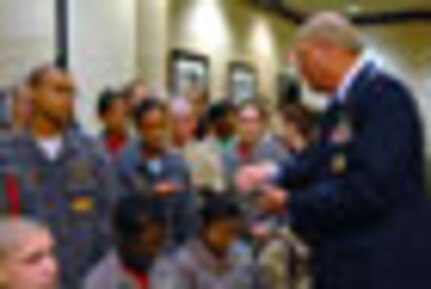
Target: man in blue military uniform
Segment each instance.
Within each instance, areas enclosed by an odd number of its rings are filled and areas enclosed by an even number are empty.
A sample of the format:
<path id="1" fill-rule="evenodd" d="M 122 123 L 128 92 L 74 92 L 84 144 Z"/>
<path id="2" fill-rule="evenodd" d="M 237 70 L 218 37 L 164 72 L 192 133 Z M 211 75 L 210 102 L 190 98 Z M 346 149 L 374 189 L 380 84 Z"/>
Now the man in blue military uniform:
<path id="1" fill-rule="evenodd" d="M 300 31 L 295 48 L 295 52 L 301 72 L 313 88 L 328 95 L 330 103 L 320 125 L 320 139 L 315 154 L 326 154 L 317 165 L 322 173 L 317 176 L 309 186 L 299 189 L 286 188 L 281 189 L 271 188 L 260 198 L 260 206 L 268 211 L 276 211 L 286 207 L 289 212 L 292 226 L 299 234 L 318 236 L 313 244 L 315 287 L 320 289 L 391 288 L 429 288 L 431 281 L 428 270 L 431 259 L 428 228 L 430 223 L 425 210 L 423 136 L 416 106 L 409 91 L 397 80 L 380 70 L 371 62 L 362 56 L 364 46 L 358 31 L 345 18 L 333 13 L 322 13 L 311 18 Z M 251 172 L 253 182 L 259 180 L 265 170 Z M 237 178 L 239 182 L 247 183 L 246 178 L 249 172 Z M 281 165 L 279 172 L 282 176 L 289 173 Z"/>
<path id="2" fill-rule="evenodd" d="M 11 200 L 3 200 L 3 203 L 14 203 L 20 214 L 29 216 L 48 224 L 57 239 L 58 255 L 62 269 L 62 285 L 66 288 L 76 289 L 87 270 L 102 255 L 109 244 L 108 229 L 110 208 L 116 194 L 115 175 L 108 167 L 107 159 L 102 149 L 97 146 L 95 141 L 70 128 L 70 124 L 73 113 L 73 100 L 75 89 L 71 74 L 55 66 L 47 65 L 35 70 L 29 78 L 29 86 L 31 90 L 33 114 L 29 131 L 2 138 L 0 157 L 2 166 L 1 171 L 8 186 L 3 187 L 7 194 L 2 194 L 1 198 L 15 198 Z"/>
<path id="3" fill-rule="evenodd" d="M 194 214 L 195 206 L 195 198 L 192 192 L 189 170 L 186 163 L 180 156 L 167 148 L 167 113 L 164 104 L 157 99 L 151 98 L 142 102 L 135 107 L 134 122 L 138 136 L 138 140 L 131 142 L 122 153 L 119 158 L 117 166 L 119 171 L 119 175 L 124 194 L 154 194 L 156 198 L 159 198 L 162 204 L 160 209 L 167 215 L 169 242 L 175 246 L 185 241 L 194 231 L 196 223 Z"/>

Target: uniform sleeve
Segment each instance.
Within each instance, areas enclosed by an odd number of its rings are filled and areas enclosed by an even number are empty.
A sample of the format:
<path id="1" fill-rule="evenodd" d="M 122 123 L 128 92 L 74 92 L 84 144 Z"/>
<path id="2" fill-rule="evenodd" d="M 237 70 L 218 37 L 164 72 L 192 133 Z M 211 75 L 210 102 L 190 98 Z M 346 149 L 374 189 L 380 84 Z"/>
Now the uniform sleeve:
<path id="1" fill-rule="evenodd" d="M 112 205 L 122 196 L 122 191 L 119 184 L 119 180 L 115 169 L 114 162 L 110 160 L 110 159 L 107 153 L 99 142 L 95 142 L 95 150 L 94 154 L 98 164 L 98 179 L 101 190 L 104 192 L 106 198 L 108 198 L 111 205 Z"/>
<path id="2" fill-rule="evenodd" d="M 272 155 L 271 160 L 276 162 L 284 160 L 288 157 L 288 153 L 286 149 L 282 146 L 281 141 L 275 138 L 275 136 L 272 136 L 271 141 L 272 145 L 271 152 L 272 150 Z"/>
<path id="3" fill-rule="evenodd" d="M 278 185 L 278 186 L 291 189 L 300 185 L 305 184 L 309 181 L 316 175 L 316 171 L 320 160 L 316 155 L 321 152 L 315 153 L 303 152 L 303 153 L 292 156 L 290 158 L 286 159 L 279 165 L 275 177 L 271 180 Z"/>
<path id="4" fill-rule="evenodd" d="M 2 171 L 0 171 L 0 215 L 4 215 L 8 213 L 9 211 L 9 201 L 7 197 L 6 190 L 6 176 L 4 172 Z"/>
<path id="5" fill-rule="evenodd" d="M 159 262 L 155 267 L 151 276 L 151 289 L 194 289 L 193 283 L 191 280 L 193 277 L 191 272 L 183 267 L 177 260 L 167 260 L 164 262 Z"/>
<path id="6" fill-rule="evenodd" d="M 329 178 L 314 184 L 310 189 L 292 193 L 288 206 L 292 217 L 293 227 L 300 231 L 326 232 L 373 222 L 385 215 L 400 196 L 399 186 L 404 182 L 408 182 L 409 169 L 412 161 L 412 152 L 421 149 L 421 142 L 416 112 L 409 100 L 409 94 L 397 84 L 383 85 L 370 91 L 367 100 L 373 100 L 372 105 L 368 104 L 365 112 L 360 116 L 363 120 L 355 131 L 352 146 L 346 150 L 347 166 L 346 173 L 338 178 Z"/>
<path id="7" fill-rule="evenodd" d="M 176 208 L 175 234 L 179 240 L 183 240 L 195 234 L 197 227 L 196 217 L 197 203 L 196 195 L 193 190 L 191 183 L 191 179 L 188 166 L 186 162 L 182 158 L 178 157 L 179 158 L 173 157 L 171 165 L 171 172 L 165 181 L 175 182 L 181 186 L 181 190 L 175 193 L 172 200 Z"/>
<path id="8" fill-rule="evenodd" d="M 136 156 L 133 151 L 131 147 L 125 149 L 113 163 L 114 168 L 115 172 L 119 185 L 119 190 L 121 195 L 137 194 L 148 195 L 150 191 L 150 184 L 136 166 Z"/>
<path id="9" fill-rule="evenodd" d="M 188 163 L 182 158 L 181 157 L 172 155 L 171 162 L 170 171 L 166 179 L 166 181 L 168 181 L 176 183 L 182 186 L 183 187 L 183 191 L 187 193 L 191 193 L 192 188 L 190 171 Z"/>
<path id="10" fill-rule="evenodd" d="M 97 193 L 97 213 L 100 220 L 100 226 L 98 226 L 98 239 L 100 243 L 94 258 L 96 260 L 103 256 L 112 245 L 111 218 L 115 205 L 121 194 L 117 177 L 113 166 L 108 156 L 98 142 L 93 142 L 94 148 L 93 154 L 94 160 L 96 163 L 96 174 L 98 190 Z"/>
<path id="11" fill-rule="evenodd" d="M 5 132 L 1 132 L 0 135 L 0 215 L 5 214 L 10 214 L 11 210 L 10 188 L 11 186 L 11 177 L 17 177 L 11 172 L 15 171 L 12 169 L 13 163 L 12 165 L 13 150 L 14 146 L 12 134 Z M 16 184 L 15 189 L 18 194 L 18 184 Z"/>

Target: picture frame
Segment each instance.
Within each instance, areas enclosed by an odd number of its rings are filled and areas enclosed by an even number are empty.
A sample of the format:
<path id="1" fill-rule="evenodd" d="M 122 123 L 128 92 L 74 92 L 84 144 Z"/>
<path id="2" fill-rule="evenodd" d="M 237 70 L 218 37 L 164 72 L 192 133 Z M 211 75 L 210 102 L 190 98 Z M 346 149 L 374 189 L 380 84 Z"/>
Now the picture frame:
<path id="1" fill-rule="evenodd" d="M 210 78 L 210 60 L 204 55 L 181 49 L 175 49 L 170 53 L 168 67 L 168 84 L 169 90 L 172 96 L 186 96 L 190 89 L 196 89 L 202 94 L 209 94 Z"/>
<path id="2" fill-rule="evenodd" d="M 230 98 L 236 103 L 239 103 L 259 97 L 258 96 L 258 82 L 256 69 L 250 64 L 244 62 L 234 61 L 229 64 L 228 73 L 228 89 Z"/>

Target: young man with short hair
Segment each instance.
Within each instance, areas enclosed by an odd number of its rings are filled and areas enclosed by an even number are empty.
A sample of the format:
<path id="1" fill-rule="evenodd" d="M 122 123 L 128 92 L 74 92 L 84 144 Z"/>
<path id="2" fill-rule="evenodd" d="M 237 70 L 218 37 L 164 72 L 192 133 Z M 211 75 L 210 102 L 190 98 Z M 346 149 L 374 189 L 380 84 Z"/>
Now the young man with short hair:
<path id="1" fill-rule="evenodd" d="M 149 198 L 136 194 L 125 197 L 119 201 L 112 219 L 113 235 L 115 242 L 115 249 L 104 258 L 90 273 L 86 278 L 84 288 L 89 289 L 115 289 L 127 287 L 125 288 L 143 289 L 147 289 L 151 288 L 151 281 L 155 265 L 158 263 L 159 258 L 166 242 L 166 219 L 163 213 L 159 209 L 159 200 L 153 197 Z"/>
<path id="2" fill-rule="evenodd" d="M 199 233 L 195 239 L 191 240 L 173 256 L 169 263 L 170 267 L 165 270 L 165 273 L 158 282 L 155 282 L 156 288 L 165 289 L 242 289 L 261 288 L 257 279 L 258 275 L 252 269 L 249 253 L 238 250 L 237 242 L 240 236 L 242 228 L 242 216 L 240 208 L 233 200 L 223 194 L 220 196 L 216 196 L 206 202 L 201 210 L 200 217 L 201 223 Z"/>
<path id="3" fill-rule="evenodd" d="M 0 288 L 5 289 L 58 289 L 59 274 L 57 261 L 54 255 L 54 241 L 52 236 L 47 227 L 28 219 L 7 217 L 0 217 Z"/>

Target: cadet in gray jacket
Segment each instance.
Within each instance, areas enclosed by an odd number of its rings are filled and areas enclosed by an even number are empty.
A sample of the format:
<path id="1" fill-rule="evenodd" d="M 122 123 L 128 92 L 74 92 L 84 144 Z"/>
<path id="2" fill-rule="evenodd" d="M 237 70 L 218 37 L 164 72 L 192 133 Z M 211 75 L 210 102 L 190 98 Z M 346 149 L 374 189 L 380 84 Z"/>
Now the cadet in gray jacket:
<path id="1" fill-rule="evenodd" d="M 169 266 L 158 270 L 158 280 L 154 280 L 155 288 L 158 289 L 237 289 L 260 288 L 256 279 L 257 274 L 253 274 L 254 270 L 249 261 L 248 255 L 240 252 L 235 245 L 241 230 L 241 225 L 242 221 L 240 209 L 237 204 L 233 202 L 225 196 L 216 196 L 206 203 L 202 209 L 201 214 L 201 226 L 199 236 L 193 240 L 190 241 L 173 256 L 169 263 Z"/>

